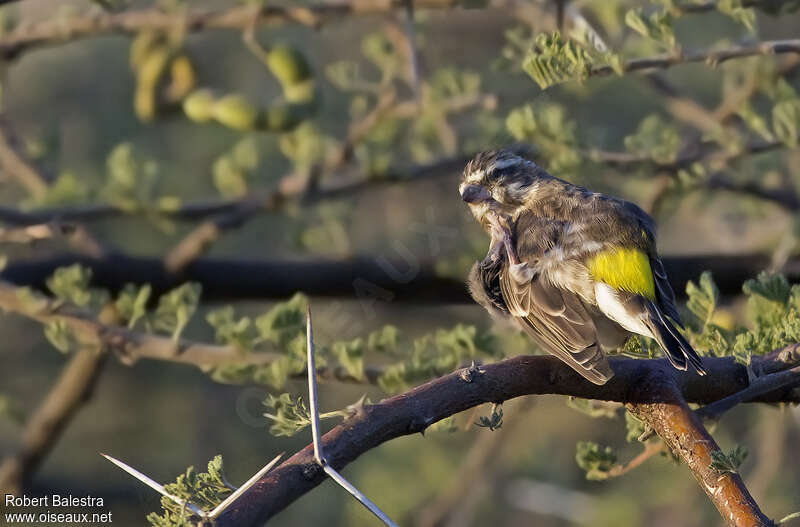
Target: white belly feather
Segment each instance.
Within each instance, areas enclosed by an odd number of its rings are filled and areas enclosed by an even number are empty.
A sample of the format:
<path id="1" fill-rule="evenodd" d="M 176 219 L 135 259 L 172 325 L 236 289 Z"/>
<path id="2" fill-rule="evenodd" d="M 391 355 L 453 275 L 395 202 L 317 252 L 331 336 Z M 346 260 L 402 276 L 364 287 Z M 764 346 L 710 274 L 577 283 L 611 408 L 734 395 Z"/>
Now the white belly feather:
<path id="1" fill-rule="evenodd" d="M 627 307 L 625 303 L 615 289 L 609 285 L 601 282 L 597 282 L 594 287 L 595 295 L 595 300 L 600 310 L 608 317 L 616 322 L 629 331 L 652 338 L 653 335 L 638 314 L 633 314 Z"/>

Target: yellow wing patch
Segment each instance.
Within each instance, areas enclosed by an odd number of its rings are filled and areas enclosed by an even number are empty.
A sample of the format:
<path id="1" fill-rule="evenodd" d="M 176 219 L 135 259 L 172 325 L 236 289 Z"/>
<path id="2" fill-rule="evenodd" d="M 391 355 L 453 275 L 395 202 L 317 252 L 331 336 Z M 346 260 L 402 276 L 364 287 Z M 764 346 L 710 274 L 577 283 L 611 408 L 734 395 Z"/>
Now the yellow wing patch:
<path id="1" fill-rule="evenodd" d="M 603 251 L 590 258 L 587 263 L 590 274 L 593 279 L 607 284 L 618 290 L 622 290 L 641 295 L 651 299 L 655 299 L 655 283 L 648 256 L 642 250 L 627 248 L 615 248 Z"/>

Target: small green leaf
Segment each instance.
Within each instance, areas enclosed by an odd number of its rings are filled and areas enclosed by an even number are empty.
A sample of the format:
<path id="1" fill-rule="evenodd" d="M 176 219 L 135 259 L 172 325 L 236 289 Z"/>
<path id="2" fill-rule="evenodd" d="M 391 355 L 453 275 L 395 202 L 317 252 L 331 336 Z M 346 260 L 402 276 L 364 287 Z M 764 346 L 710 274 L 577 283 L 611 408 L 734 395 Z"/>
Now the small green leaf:
<path id="1" fill-rule="evenodd" d="M 711 456 L 712 460 L 710 466 L 720 472 L 736 473 L 743 462 L 744 462 L 748 455 L 748 451 L 746 447 L 738 445 L 727 453 L 720 450 L 713 451 Z"/>
<path id="2" fill-rule="evenodd" d="M 138 288 L 135 284 L 127 284 L 126 283 L 115 302 L 115 306 L 119 315 L 122 320 L 127 322 L 127 328 L 134 328 L 137 322 L 146 315 L 146 306 L 151 293 L 151 287 L 148 283 Z"/>
<path id="3" fill-rule="evenodd" d="M 686 286 L 686 292 L 688 297 L 687 304 L 688 309 L 693 313 L 698 320 L 701 328 L 705 328 L 711 321 L 717 306 L 719 297 L 719 291 L 713 280 L 712 274 L 708 271 L 704 271 L 701 275 L 697 286 L 694 282 L 689 281 Z"/>
<path id="4" fill-rule="evenodd" d="M 501 406 L 495 403 L 489 416 L 480 416 L 478 421 L 474 423 L 477 427 L 487 428 L 491 431 L 493 431 L 501 428 L 503 424 L 503 410 Z"/>
<path id="5" fill-rule="evenodd" d="M 84 267 L 79 264 L 73 264 L 73 265 L 56 269 L 51 277 L 47 279 L 46 284 L 54 296 L 62 300 L 70 302 L 78 306 L 83 307 L 88 306 L 93 296 L 88 288 L 91 281 L 92 273 L 91 269 Z"/>
<path id="6" fill-rule="evenodd" d="M 166 293 L 159 298 L 159 303 L 154 314 L 153 323 L 156 329 L 170 333 L 173 340 L 177 341 L 186 325 L 196 310 L 199 303 L 202 288 L 199 283 L 188 282 Z"/>
<path id="7" fill-rule="evenodd" d="M 277 304 L 266 313 L 255 319 L 255 326 L 259 335 L 259 340 L 273 343 L 284 349 L 289 343 L 299 335 L 303 335 L 305 333 L 307 297 L 297 292 L 289 301 Z"/>
<path id="8" fill-rule="evenodd" d="M 600 59 L 598 54 L 581 46 L 572 40 L 564 40 L 559 32 L 541 34 L 536 37 L 533 48 L 523 59 L 522 68 L 542 89 L 571 80 L 583 80 L 587 78 L 593 65 Z"/>
<path id="9" fill-rule="evenodd" d="M 233 306 L 224 306 L 226 307 L 211 311 L 206 316 L 206 320 L 215 329 L 215 338 L 217 342 L 236 347 L 241 350 L 249 350 L 253 348 L 256 337 L 254 328 L 249 317 L 243 317 L 237 320 L 235 317 Z"/>
<path id="10" fill-rule="evenodd" d="M 635 31 L 642 35 L 655 41 L 670 49 L 675 47 L 676 41 L 673 29 L 673 22 L 672 15 L 666 10 L 659 10 L 654 12 L 648 16 L 643 15 L 642 8 L 637 8 L 627 11 L 625 18 L 625 23 Z"/>
<path id="11" fill-rule="evenodd" d="M 631 442 L 638 440 L 647 431 L 648 427 L 632 413 L 626 410 L 625 412 L 626 432 L 626 441 Z"/>
<path id="12" fill-rule="evenodd" d="M 208 512 L 221 503 L 232 491 L 225 475 L 222 457 L 218 454 L 208 463 L 207 472 L 196 472 L 194 467 L 190 467 L 182 474 L 178 476 L 175 482 L 166 484 L 164 489 L 170 494 L 192 502 Z M 192 527 L 197 524 L 192 520 L 191 514 L 181 505 L 168 498 L 162 497 L 161 502 L 163 510 L 162 514 L 152 513 L 148 515 L 147 519 L 152 527 Z"/>
<path id="13" fill-rule="evenodd" d="M 73 328 L 65 321 L 60 319 L 56 319 L 46 323 L 44 327 L 44 334 L 48 341 L 59 351 L 65 354 L 78 351 L 80 344 L 75 333 Z"/>
<path id="14" fill-rule="evenodd" d="M 772 112 L 773 130 L 778 139 L 789 147 L 794 149 L 798 144 L 798 128 L 800 128 L 800 98 L 794 98 L 780 101 L 774 105 Z"/>
<path id="15" fill-rule="evenodd" d="M 617 461 L 617 456 L 611 447 L 602 447 L 596 443 L 592 442 L 578 442 L 576 452 L 576 461 L 579 467 L 586 472 L 586 478 L 590 480 L 603 480 L 608 478 L 608 473 Z"/>
<path id="16" fill-rule="evenodd" d="M 273 436 L 292 436 L 311 424 L 311 416 L 306 405 L 301 397 L 293 398 L 289 393 L 283 393 L 276 397 L 270 393 L 263 403 L 267 408 L 271 409 L 272 413 L 266 413 L 263 415 L 273 421 L 269 431 Z"/>
<path id="17" fill-rule="evenodd" d="M 673 125 L 665 123 L 659 115 L 653 113 L 641 121 L 637 130 L 634 134 L 625 137 L 624 142 L 626 149 L 630 152 L 650 157 L 656 162 L 666 164 L 675 161 L 681 146 L 681 139 L 679 131 Z"/>
<path id="18" fill-rule="evenodd" d="M 365 346 L 361 337 L 348 342 L 342 341 L 333 343 L 332 352 L 339 362 L 345 369 L 350 376 L 359 380 L 364 378 L 364 358 Z"/>

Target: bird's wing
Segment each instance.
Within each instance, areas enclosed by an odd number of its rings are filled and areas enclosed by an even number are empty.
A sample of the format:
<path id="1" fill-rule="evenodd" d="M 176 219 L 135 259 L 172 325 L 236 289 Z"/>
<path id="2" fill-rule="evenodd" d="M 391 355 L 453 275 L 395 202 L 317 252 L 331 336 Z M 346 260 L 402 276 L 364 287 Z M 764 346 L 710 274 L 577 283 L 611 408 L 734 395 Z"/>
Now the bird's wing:
<path id="1" fill-rule="evenodd" d="M 613 373 L 597 341 L 596 329 L 591 315 L 581 300 L 576 294 L 558 287 L 539 276 L 534 276 L 530 282 L 520 284 L 510 275 L 506 266 L 500 276 L 500 285 L 503 299 L 511 315 L 519 322 L 522 329 L 547 351 L 551 353 L 566 363 L 588 380 L 596 384 L 604 384 L 612 377 Z"/>
<path id="2" fill-rule="evenodd" d="M 657 256 L 651 256 L 650 261 L 656 287 L 656 298 L 658 306 L 661 308 L 665 315 L 681 328 L 684 327 L 675 304 L 675 294 L 670 284 L 662 262 Z"/>

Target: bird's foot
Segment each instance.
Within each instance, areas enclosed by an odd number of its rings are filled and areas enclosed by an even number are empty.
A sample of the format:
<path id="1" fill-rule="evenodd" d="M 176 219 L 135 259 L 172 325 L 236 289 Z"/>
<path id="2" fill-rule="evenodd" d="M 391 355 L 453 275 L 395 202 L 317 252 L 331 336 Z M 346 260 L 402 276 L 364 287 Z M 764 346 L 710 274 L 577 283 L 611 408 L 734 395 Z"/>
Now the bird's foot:
<path id="1" fill-rule="evenodd" d="M 509 234 L 508 231 L 504 231 L 503 234 L 502 242 L 505 247 L 508 259 L 510 266 L 519 265 L 520 263 L 519 259 L 517 255 Z"/>

